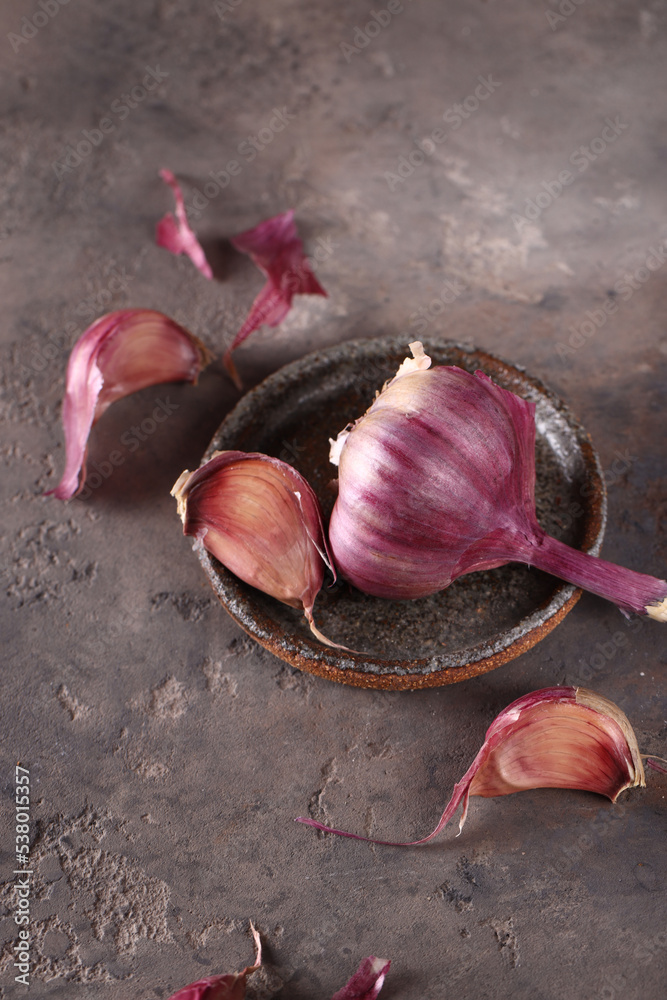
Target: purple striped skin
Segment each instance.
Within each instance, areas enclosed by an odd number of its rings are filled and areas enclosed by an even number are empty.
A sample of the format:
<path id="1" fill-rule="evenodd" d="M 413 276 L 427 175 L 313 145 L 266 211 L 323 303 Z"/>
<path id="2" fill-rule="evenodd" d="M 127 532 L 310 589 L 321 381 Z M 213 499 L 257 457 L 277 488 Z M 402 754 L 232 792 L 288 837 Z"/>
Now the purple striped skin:
<path id="1" fill-rule="evenodd" d="M 534 405 L 497 386 L 484 373 L 473 375 L 455 367 L 438 367 L 404 376 L 385 389 L 351 431 L 342 450 L 339 469 L 339 493 L 331 518 L 329 533 L 334 558 L 344 577 L 364 592 L 389 599 L 414 599 L 439 591 L 463 573 L 495 567 L 513 558 L 519 536 L 530 539 L 539 531 L 534 512 L 535 452 Z"/>
<path id="2" fill-rule="evenodd" d="M 667 621 L 667 582 L 617 566 L 571 548 L 547 535 L 537 523 L 535 508 L 535 405 L 500 387 L 482 372 L 470 373 L 456 367 L 442 366 L 407 374 L 390 382 L 349 432 L 339 456 L 339 494 L 332 513 L 329 531 L 331 549 L 340 574 L 364 593 L 388 599 L 417 599 L 442 590 L 461 575 L 519 560 L 600 595 L 627 610 Z"/>

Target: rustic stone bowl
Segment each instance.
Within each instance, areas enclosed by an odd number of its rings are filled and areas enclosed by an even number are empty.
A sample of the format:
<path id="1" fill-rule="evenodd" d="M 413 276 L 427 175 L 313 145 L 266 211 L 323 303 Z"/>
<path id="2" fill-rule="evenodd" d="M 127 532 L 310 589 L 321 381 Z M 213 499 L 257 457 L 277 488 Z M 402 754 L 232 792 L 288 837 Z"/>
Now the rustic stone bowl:
<path id="1" fill-rule="evenodd" d="M 313 637 L 303 615 L 242 582 L 203 549 L 198 555 L 217 596 L 236 622 L 264 647 L 293 666 L 344 684 L 385 689 L 414 689 L 457 682 L 487 672 L 530 649 L 562 621 L 580 597 L 581 590 L 519 563 L 461 577 L 444 591 L 417 601 L 388 601 L 364 595 L 343 581 L 326 581 L 314 607 L 317 626 L 327 637 L 356 651 L 326 648 Z M 207 461 L 215 450 L 259 451 L 286 461 L 306 477 L 321 501 L 326 525 L 336 497 L 331 485 L 337 470 L 328 461 L 329 439 L 364 412 L 385 380 L 393 375 L 408 352 L 407 337 L 350 342 L 313 354 L 282 368 L 244 396 L 219 427 L 202 461 Z M 536 404 L 537 519 L 549 533 L 574 547 L 598 555 L 606 523 L 606 493 L 599 460 L 586 432 L 560 399 L 524 371 L 483 352 L 436 339 L 423 345 L 435 364 L 456 365 L 468 371 L 483 370 L 499 384 Z"/>

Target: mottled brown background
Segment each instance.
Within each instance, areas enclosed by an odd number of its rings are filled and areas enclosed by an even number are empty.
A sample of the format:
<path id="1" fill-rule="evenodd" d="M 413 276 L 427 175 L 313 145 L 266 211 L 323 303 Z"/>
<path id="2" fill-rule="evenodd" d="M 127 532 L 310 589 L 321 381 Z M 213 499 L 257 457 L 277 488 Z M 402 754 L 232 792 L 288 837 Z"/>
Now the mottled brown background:
<path id="1" fill-rule="evenodd" d="M 648 622 L 632 631 L 615 608 L 588 596 L 544 642 L 515 662 L 473 682 L 411 695 L 353 690 L 296 673 L 246 639 L 216 602 L 180 528 L 168 490 L 183 467 L 193 467 L 238 394 L 216 366 L 194 387 L 155 387 L 115 405 L 93 433 L 92 462 L 120 447 L 126 460 L 88 500 L 64 505 L 41 494 L 58 480 L 65 459 L 59 413 L 71 333 L 111 307 L 150 306 L 176 316 L 218 352 L 234 333 L 262 279 L 252 264 L 221 245 L 223 239 L 293 205 L 308 251 L 330 247 L 318 273 L 330 297 L 301 299 L 278 332 L 259 334 L 237 355 L 248 385 L 309 350 L 352 338 L 417 332 L 413 316 L 456 281 L 461 294 L 429 323 L 428 332 L 470 342 L 524 366 L 562 395 L 588 428 L 609 473 L 610 520 L 603 552 L 609 558 L 664 576 L 667 551 L 665 405 L 667 266 L 656 268 L 627 299 L 616 289 L 617 312 L 570 354 L 557 349 L 665 239 L 667 4 L 585 1 L 550 26 L 547 2 L 410 2 L 349 62 L 341 48 L 383 3 L 244 0 L 234 8 L 185 0 L 70 0 L 15 53 L 9 36 L 40 9 L 36 1 L 5 0 L 0 17 L 0 223 L 3 461 L 2 879 L 0 998 L 26 995 L 13 981 L 13 770 L 16 759 L 30 766 L 33 796 L 32 996 L 111 1000 L 160 998 L 202 975 L 240 968 L 251 960 L 250 917 L 267 945 L 267 970 L 254 995 L 291 1000 L 327 1000 L 368 953 L 392 958 L 385 1000 L 657 999 L 665 996 L 667 779 L 658 775 L 614 806 L 590 794 L 544 791 L 473 803 L 461 838 L 451 829 L 425 849 L 404 851 L 321 837 L 291 821 L 304 810 L 373 834 L 413 838 L 430 829 L 496 713 L 515 697 L 546 684 L 587 683 L 625 708 L 646 751 L 666 752 L 665 628 Z M 154 247 L 154 223 L 172 205 L 156 171 L 165 165 L 182 177 L 187 196 L 238 155 L 239 143 L 267 124 L 277 106 L 294 118 L 206 207 L 195 222 L 221 278 L 208 284 L 191 265 Z M 385 178 L 489 73 L 501 85 L 394 191 Z M 54 164 L 105 116 L 115 128 L 76 168 L 57 178 Z M 120 443 L 123 435 L 166 399 L 178 408 L 135 452 Z M 512 220 L 565 168 L 575 179 L 529 226 Z M 146 66 L 168 75 L 126 118 L 110 109 L 146 75 Z M 583 172 L 569 158 L 601 134 L 607 117 L 627 125 Z"/>

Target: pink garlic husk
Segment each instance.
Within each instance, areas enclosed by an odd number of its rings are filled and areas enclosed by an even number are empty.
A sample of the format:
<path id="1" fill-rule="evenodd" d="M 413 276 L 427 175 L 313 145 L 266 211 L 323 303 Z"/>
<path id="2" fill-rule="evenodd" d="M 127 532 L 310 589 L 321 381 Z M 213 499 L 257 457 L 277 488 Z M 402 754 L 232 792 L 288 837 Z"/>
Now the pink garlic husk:
<path id="1" fill-rule="evenodd" d="M 187 219 L 183 195 L 180 187 L 173 173 L 166 169 L 162 169 L 159 173 L 162 180 L 171 187 L 175 201 L 176 218 L 172 213 L 167 213 L 158 223 L 156 229 L 156 244 L 168 250 L 175 255 L 183 254 L 189 257 L 198 270 L 208 279 L 212 280 L 213 274 L 204 252 L 198 240 Z"/>
<path id="2" fill-rule="evenodd" d="M 268 219 L 231 239 L 232 245 L 239 251 L 249 255 L 258 268 L 265 274 L 267 281 L 256 297 L 245 320 L 223 357 L 223 363 L 238 389 L 242 389 L 242 384 L 232 358 L 232 352 L 256 329 L 262 326 L 276 327 L 281 323 L 291 309 L 293 297 L 297 294 L 327 295 L 312 270 L 303 250 L 303 244 L 297 232 L 293 209 Z"/>
<path id="3" fill-rule="evenodd" d="M 176 499 L 186 535 L 192 536 L 233 573 L 248 584 L 292 607 L 302 609 L 314 635 L 326 645 L 345 649 L 325 637 L 316 627 L 313 616 L 314 601 L 323 584 L 325 566 L 336 576 L 325 537 L 319 503 L 310 485 L 295 469 L 280 460 L 263 454 L 222 450 L 195 472 L 183 471 L 171 492 Z"/>
<path id="4" fill-rule="evenodd" d="M 71 352 L 66 375 L 66 389 L 62 410 L 66 449 L 66 466 L 59 485 L 45 494 L 66 500 L 76 495 L 83 487 L 85 480 L 85 463 L 89 434 L 94 425 L 113 402 L 139 390 L 160 383 L 182 381 L 196 382 L 201 371 L 209 363 L 210 355 L 203 343 L 187 330 L 159 311 L 145 309 L 129 309 L 112 312 L 101 317 L 82 334 Z"/>
<path id="5" fill-rule="evenodd" d="M 329 833 L 389 846 L 417 846 L 433 839 L 452 818 L 462 803 L 459 834 L 464 827 L 470 796 L 493 797 L 536 788 L 559 788 L 588 791 L 603 795 L 615 802 L 622 791 L 636 786 L 645 787 L 644 770 L 635 734 L 625 714 L 612 702 L 602 696 L 583 688 L 553 687 L 531 693 L 515 701 L 498 715 L 487 731 L 484 744 L 467 772 L 457 784 L 437 826 L 429 835 L 417 841 L 399 842 L 373 839 L 325 826 L 308 818 L 300 817 L 297 821 Z"/>
<path id="6" fill-rule="evenodd" d="M 182 988 L 172 995 L 168 1000 L 245 1000 L 246 994 L 246 978 L 259 969 L 262 962 L 262 951 L 260 935 L 250 921 L 250 927 L 254 940 L 256 952 L 255 963 L 237 974 L 226 974 L 207 977 L 192 983 Z"/>
<path id="7" fill-rule="evenodd" d="M 339 466 L 338 493 L 329 528 L 330 547 L 341 575 L 365 593 L 391 599 L 413 599 L 435 593 L 463 574 L 497 567 L 513 560 L 527 563 L 614 602 L 622 609 L 667 622 L 667 581 L 617 566 L 572 548 L 546 534 L 537 522 L 535 510 L 535 405 L 498 386 L 480 370 L 473 375 L 452 365 L 429 368 L 430 360 L 419 342 L 410 345 L 416 358 L 407 360 L 361 418 L 332 441 L 331 461 Z"/>

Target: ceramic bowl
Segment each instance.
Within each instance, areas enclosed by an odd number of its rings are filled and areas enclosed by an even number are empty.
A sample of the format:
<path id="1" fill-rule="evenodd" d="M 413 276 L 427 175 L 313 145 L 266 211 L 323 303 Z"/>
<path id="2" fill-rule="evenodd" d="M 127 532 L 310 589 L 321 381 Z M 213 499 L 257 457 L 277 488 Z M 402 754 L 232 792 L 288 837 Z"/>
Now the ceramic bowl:
<path id="1" fill-rule="evenodd" d="M 237 623 L 264 647 L 295 667 L 345 684 L 384 689 L 414 689 L 457 682 L 487 672 L 530 649 L 563 620 L 579 598 L 581 590 L 519 563 L 461 577 L 444 591 L 417 601 L 389 601 L 364 595 L 343 581 L 323 588 L 314 606 L 316 625 L 326 636 L 356 652 L 325 647 L 312 636 L 303 615 L 243 583 L 203 549 L 198 556 L 218 598 Z M 310 355 L 277 371 L 245 396 L 220 425 L 203 460 L 207 461 L 216 449 L 267 453 L 291 464 L 310 482 L 321 502 L 326 524 L 336 496 L 330 484 L 337 471 L 328 461 L 329 438 L 363 414 L 386 379 L 391 378 L 408 352 L 405 339 L 392 338 L 345 343 Z M 480 368 L 500 385 L 536 403 L 536 503 L 538 520 L 548 532 L 576 548 L 598 555 L 606 522 L 606 497 L 599 459 L 584 429 L 559 398 L 523 370 L 486 353 L 449 342 L 434 340 L 423 344 L 434 364 L 455 365 L 472 372 Z"/>

